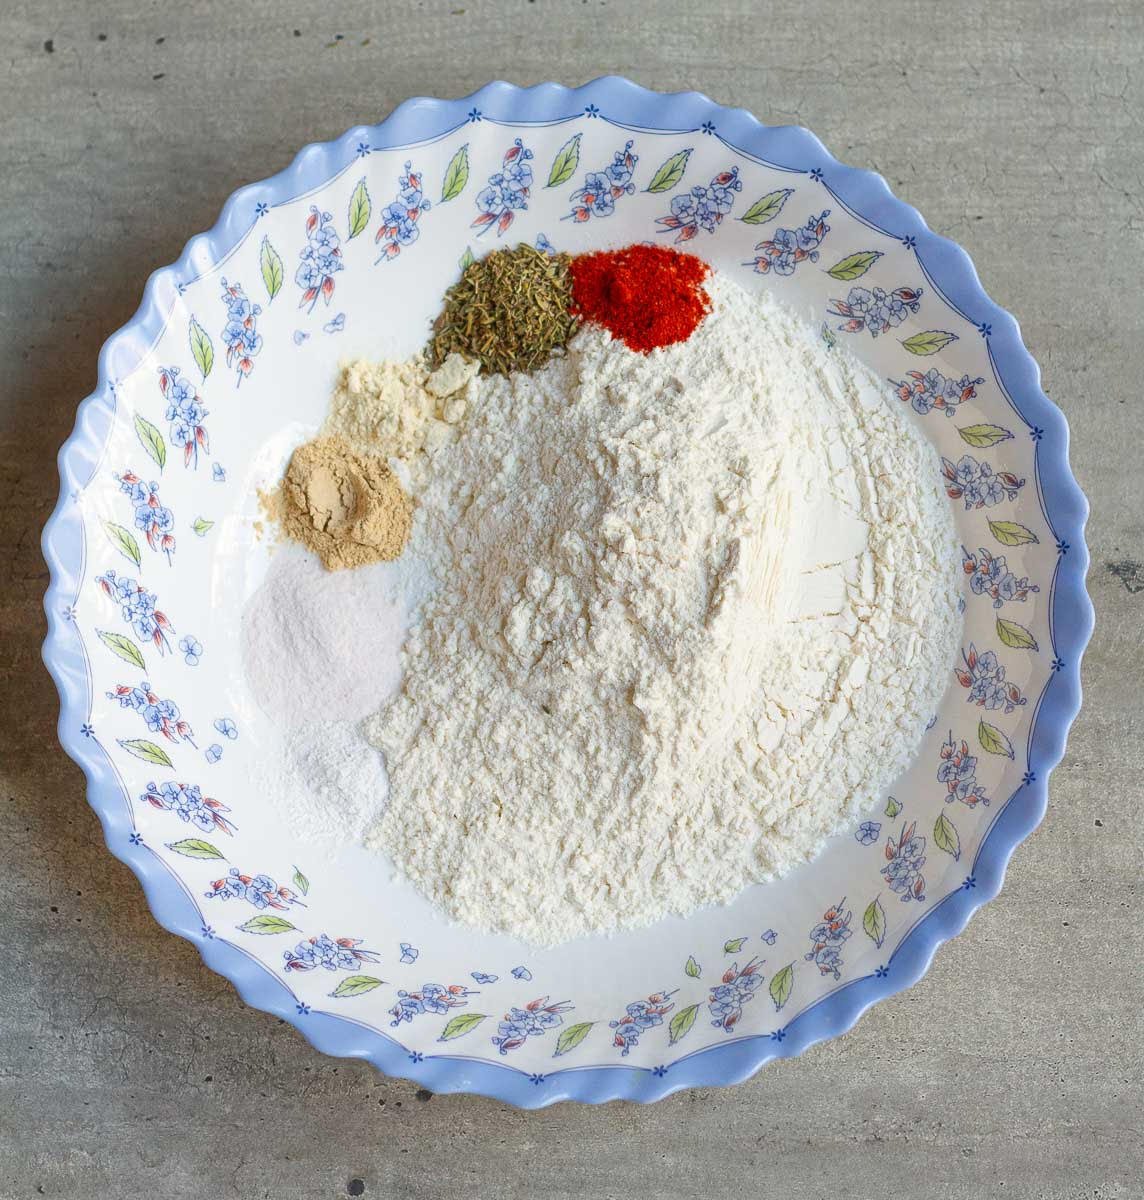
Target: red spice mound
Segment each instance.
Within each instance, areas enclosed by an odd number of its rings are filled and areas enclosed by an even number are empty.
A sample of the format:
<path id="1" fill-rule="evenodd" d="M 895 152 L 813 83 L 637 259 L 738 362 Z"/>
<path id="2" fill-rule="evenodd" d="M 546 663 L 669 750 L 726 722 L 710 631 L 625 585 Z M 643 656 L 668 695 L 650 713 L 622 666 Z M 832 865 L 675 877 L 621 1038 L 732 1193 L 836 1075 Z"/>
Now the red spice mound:
<path id="1" fill-rule="evenodd" d="M 699 257 L 663 247 L 635 244 L 622 249 L 574 256 L 571 265 L 574 313 L 585 320 L 602 325 L 633 350 L 643 352 L 687 340 L 710 308 L 710 300 L 702 285 L 710 269 Z"/>

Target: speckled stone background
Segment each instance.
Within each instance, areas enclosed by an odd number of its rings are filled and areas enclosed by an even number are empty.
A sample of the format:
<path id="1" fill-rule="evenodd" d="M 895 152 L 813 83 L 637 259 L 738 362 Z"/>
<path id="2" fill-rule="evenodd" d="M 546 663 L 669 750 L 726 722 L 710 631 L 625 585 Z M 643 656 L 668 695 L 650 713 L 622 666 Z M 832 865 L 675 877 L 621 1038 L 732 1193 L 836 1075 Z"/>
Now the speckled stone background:
<path id="1" fill-rule="evenodd" d="M 1141 486 L 1144 228 L 1144 5 L 1093 0 L 834 1 L 525 0 L 357 3 L 0 0 L 0 752 L 0 1197 L 338 1198 L 680 1197 L 1108 1200 L 1144 1194 L 1141 861 L 1144 762 L 1139 714 L 1144 662 L 1144 503 Z M 1086 704 L 1052 784 L 1048 819 L 1016 856 L 1004 890 L 938 958 L 920 985 L 876 1007 L 851 1033 L 730 1089 L 685 1092 L 654 1106 L 558 1107 L 532 1115 L 481 1098 L 432 1096 L 357 1063 L 324 1058 L 274 1018 L 246 1009 L 226 982 L 206 971 L 192 948 L 154 925 L 135 879 L 106 852 L 78 770 L 55 745 L 56 693 L 39 661 L 45 572 L 37 537 L 57 495 L 54 455 L 94 377 L 100 343 L 133 313 L 150 270 L 175 259 L 188 235 L 209 227 L 232 189 L 283 168 L 302 144 L 382 116 L 408 94 L 462 95 L 492 78 L 575 83 L 612 71 L 659 89 L 697 88 L 773 123 L 807 124 L 844 160 L 877 170 L 938 229 L 969 248 L 989 293 L 1018 315 L 1051 395 L 1073 423 L 1073 466 L 1092 503 L 1090 583 L 1099 619 L 1084 668 Z"/>

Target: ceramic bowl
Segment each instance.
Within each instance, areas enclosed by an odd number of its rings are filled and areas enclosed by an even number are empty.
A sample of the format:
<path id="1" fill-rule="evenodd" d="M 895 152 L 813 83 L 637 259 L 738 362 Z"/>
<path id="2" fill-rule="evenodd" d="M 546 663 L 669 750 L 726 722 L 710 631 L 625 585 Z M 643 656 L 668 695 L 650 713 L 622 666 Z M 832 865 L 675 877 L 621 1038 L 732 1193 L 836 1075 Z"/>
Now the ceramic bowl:
<path id="1" fill-rule="evenodd" d="M 158 922 L 192 942 L 248 1003 L 285 1018 L 325 1053 L 361 1057 L 437 1092 L 470 1091 L 533 1107 L 563 1099 L 651 1101 L 688 1086 L 729 1083 L 851 1027 L 865 1007 L 917 981 L 937 948 L 1000 888 L 1007 858 L 1044 814 L 1047 781 L 1079 704 L 1078 664 L 1093 621 L 1084 585 L 1086 503 L 1068 468 L 1066 420 L 1044 395 L 1014 319 L 985 296 L 967 254 L 936 234 L 875 175 L 840 164 L 803 128 L 772 128 L 694 93 L 661 95 L 612 77 L 575 89 L 491 84 L 463 100 L 409 99 L 385 120 L 302 150 L 286 171 L 234 193 L 215 226 L 148 281 L 139 312 L 102 347 L 98 382 L 60 455 L 61 497 L 42 539 L 51 574 L 45 659 L 61 694 L 60 742 L 83 770 L 110 849 L 137 873 Z M 733 903 L 610 938 L 590 938 L 545 951 L 447 923 L 406 885 L 385 881 L 364 849 L 321 855 L 280 821 L 273 796 L 255 786 L 260 759 L 279 753 L 280 733 L 250 697 L 240 664 L 239 615 L 267 567 L 267 546 L 256 537 L 257 487 L 271 483 L 287 449 L 317 427 L 340 358 L 410 354 L 422 344 L 443 292 L 468 257 L 520 241 L 575 252 L 642 241 L 686 247 L 749 288 L 768 289 L 813 318 L 828 346 L 845 345 L 878 373 L 937 448 L 962 546 L 964 637 L 943 702 L 914 762 L 858 827 L 834 839 L 818 859 L 780 881 L 748 888 Z"/>

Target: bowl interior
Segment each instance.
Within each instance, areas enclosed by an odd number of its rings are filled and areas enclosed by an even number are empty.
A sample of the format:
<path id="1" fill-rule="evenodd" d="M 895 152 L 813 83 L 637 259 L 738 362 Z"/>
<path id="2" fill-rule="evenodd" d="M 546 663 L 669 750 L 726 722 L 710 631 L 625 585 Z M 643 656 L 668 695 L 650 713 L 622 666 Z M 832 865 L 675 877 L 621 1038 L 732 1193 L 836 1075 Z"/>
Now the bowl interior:
<path id="1" fill-rule="evenodd" d="M 948 300 L 883 185 L 870 186 L 862 215 L 844 199 L 844 172 L 805 134 L 796 154 L 789 131 L 769 131 L 703 101 L 697 110 L 563 100 L 564 113 L 538 120 L 525 92 L 488 101 L 417 112 L 421 136 L 410 136 L 409 114 L 303 155 L 289 180 L 238 194 L 217 231 L 151 284 L 148 318 L 110 343 L 102 360 L 108 388 L 85 417 L 88 451 L 70 464 L 70 574 L 55 597 L 88 706 L 74 738 L 117 807 L 108 827 L 124 856 L 147 855 L 151 876 L 182 892 L 180 931 L 238 952 L 318 1041 L 335 1039 L 325 1014 L 347 1019 L 340 1052 L 368 1054 L 381 1036 L 394 1063 L 464 1065 L 440 1086 L 473 1086 L 473 1064 L 495 1063 L 539 1084 L 569 1069 L 632 1066 L 655 1078 L 707 1048 L 767 1039 L 777 1053 L 794 1024 L 848 988 L 857 1012 L 890 978 L 909 933 L 947 902 L 972 890 L 984 840 L 1029 779 L 1034 714 L 1056 670 L 1051 601 L 1061 551 L 1042 502 L 1037 459 L 1040 433 L 1010 396 L 991 352 L 991 329 Z M 901 419 L 918 422 L 947 463 L 947 485 L 966 559 L 964 653 L 949 665 L 949 688 L 916 760 L 857 829 L 835 839 L 818 859 L 780 881 L 748 889 L 730 905 L 610 938 L 587 939 L 544 951 L 446 923 L 409 886 L 385 877 L 365 850 L 312 845 L 286 821 L 261 769 L 290 736 L 255 703 L 241 671 L 240 613 L 268 570 L 269 540 L 258 536 L 258 489 L 274 484 L 292 447 L 319 427 L 340 359 L 406 356 L 420 348 L 442 295 L 467 257 L 521 241 L 573 252 L 643 241 L 683 246 L 749 288 L 771 289 L 836 344 L 854 352 L 901 394 Z M 815 956 L 816 928 L 833 910 L 832 956 Z M 738 1015 L 729 1025 L 712 989 L 736 990 Z M 635 1037 L 615 1039 L 634 1003 L 645 1016 Z M 129 617 L 123 595 L 145 594 Z"/>

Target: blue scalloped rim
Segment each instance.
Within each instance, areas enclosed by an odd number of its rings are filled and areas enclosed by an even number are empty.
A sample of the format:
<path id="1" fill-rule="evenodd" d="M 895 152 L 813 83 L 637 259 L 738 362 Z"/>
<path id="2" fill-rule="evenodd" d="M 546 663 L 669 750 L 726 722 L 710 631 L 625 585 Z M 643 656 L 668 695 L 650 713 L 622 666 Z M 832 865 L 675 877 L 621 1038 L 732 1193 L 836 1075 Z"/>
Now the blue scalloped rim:
<path id="1" fill-rule="evenodd" d="M 157 922 L 195 944 L 207 966 L 230 979 L 245 1002 L 289 1021 L 325 1054 L 365 1058 L 387 1074 L 406 1077 L 436 1092 L 475 1092 L 531 1109 L 565 1099 L 594 1103 L 620 1098 L 650 1103 L 683 1088 L 738 1083 L 774 1057 L 792 1057 L 815 1042 L 847 1031 L 869 1005 L 911 985 L 923 975 L 937 947 L 963 929 L 974 911 L 998 893 L 1010 854 L 1044 816 L 1049 771 L 1059 762 L 1081 699 L 1079 667 L 1094 621 L 1085 585 L 1088 555 L 1083 536 L 1088 505 L 1068 466 L 1068 423 L 1040 388 L 1038 367 L 1022 343 L 1016 320 L 986 297 L 970 258 L 958 245 L 931 232 L 916 211 L 894 197 L 881 176 L 841 164 L 804 128 L 763 126 L 746 111 L 723 108 L 699 93 L 657 94 L 618 77 L 605 77 L 573 90 L 551 83 L 525 89 L 497 81 L 460 100 L 411 98 L 379 125 L 354 127 L 336 141 L 306 146 L 285 171 L 233 193 L 212 230 L 190 240 L 176 264 L 152 273 L 136 315 L 101 347 L 97 388 L 79 407 L 75 428 L 59 455 L 61 495 L 41 540 L 52 578 L 44 601 L 49 625 L 42 655 L 60 693 L 59 740 L 88 777 L 88 800 L 101 819 L 108 848 L 137 874 Z M 1055 670 L 1036 710 L 1029 742 L 1030 775 L 1004 805 L 983 842 L 963 888 L 935 904 L 881 968 L 837 990 L 771 1036 L 745 1037 L 689 1055 L 664 1071 L 625 1066 L 570 1068 L 537 1077 L 507 1066 L 447 1056 L 421 1058 L 372 1028 L 300 1005 L 283 982 L 237 947 L 213 939 L 183 885 L 147 847 L 132 840 L 131 812 L 106 754 L 82 731 L 90 700 L 90 675 L 81 638 L 60 611 L 73 600 L 83 566 L 84 538 L 76 497 L 97 469 L 115 411 L 114 380 L 125 376 L 159 335 L 179 288 L 230 252 L 256 219 L 256 205 L 281 203 L 319 186 L 363 152 L 437 138 L 473 119 L 545 125 L 589 112 L 635 128 L 700 131 L 709 122 L 728 145 L 782 169 L 819 178 L 850 212 L 912 248 L 932 285 L 983 333 L 999 385 L 1034 433 L 1043 508 L 1061 552 L 1049 602 Z"/>

